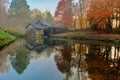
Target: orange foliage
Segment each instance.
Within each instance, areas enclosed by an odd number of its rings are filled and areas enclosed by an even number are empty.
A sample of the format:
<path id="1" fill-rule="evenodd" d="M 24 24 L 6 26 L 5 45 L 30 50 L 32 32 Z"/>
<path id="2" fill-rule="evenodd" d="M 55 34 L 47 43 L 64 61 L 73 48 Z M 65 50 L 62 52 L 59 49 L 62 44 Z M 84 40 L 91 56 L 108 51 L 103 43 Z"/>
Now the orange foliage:
<path id="1" fill-rule="evenodd" d="M 113 12 L 113 8 L 112 4 L 113 0 L 91 0 L 89 8 L 87 12 L 87 16 L 89 21 L 93 24 L 98 24 L 98 26 L 102 26 L 106 23 L 108 18 L 110 18 L 110 17 Z"/>

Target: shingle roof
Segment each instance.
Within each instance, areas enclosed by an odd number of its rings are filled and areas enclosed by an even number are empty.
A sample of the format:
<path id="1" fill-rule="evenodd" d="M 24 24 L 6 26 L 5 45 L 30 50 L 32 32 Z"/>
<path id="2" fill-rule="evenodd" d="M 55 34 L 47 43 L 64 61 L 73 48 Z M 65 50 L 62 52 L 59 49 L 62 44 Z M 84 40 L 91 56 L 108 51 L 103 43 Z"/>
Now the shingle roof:
<path id="1" fill-rule="evenodd" d="M 47 23 L 40 20 L 36 21 L 38 22 L 28 24 L 26 27 L 26 28 L 30 25 L 31 25 L 35 28 L 44 30 L 50 28 L 50 25 Z"/>
<path id="2" fill-rule="evenodd" d="M 44 31 L 44 27 L 43 26 L 45 25 L 42 26 L 38 24 L 31 24 L 34 28 L 39 29 L 43 29 Z"/>
<path id="3" fill-rule="evenodd" d="M 50 24 L 47 23 L 40 20 L 39 20 L 34 24 L 38 24 L 35 26 L 41 27 L 38 25 L 42 25 L 40 26 L 44 28 L 45 29 L 46 29 L 50 27 Z"/>

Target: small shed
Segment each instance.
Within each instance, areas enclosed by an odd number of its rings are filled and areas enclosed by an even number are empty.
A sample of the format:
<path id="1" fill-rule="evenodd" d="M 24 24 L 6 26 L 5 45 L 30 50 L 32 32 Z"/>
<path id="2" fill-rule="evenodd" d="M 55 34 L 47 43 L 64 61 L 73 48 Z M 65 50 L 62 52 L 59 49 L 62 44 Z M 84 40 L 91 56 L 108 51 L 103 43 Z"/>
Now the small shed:
<path id="1" fill-rule="evenodd" d="M 25 27 L 26 31 L 26 37 L 29 38 L 40 38 L 45 36 L 49 36 L 50 32 L 50 25 L 47 23 L 40 20 L 39 20 L 34 23 L 30 23 Z"/>

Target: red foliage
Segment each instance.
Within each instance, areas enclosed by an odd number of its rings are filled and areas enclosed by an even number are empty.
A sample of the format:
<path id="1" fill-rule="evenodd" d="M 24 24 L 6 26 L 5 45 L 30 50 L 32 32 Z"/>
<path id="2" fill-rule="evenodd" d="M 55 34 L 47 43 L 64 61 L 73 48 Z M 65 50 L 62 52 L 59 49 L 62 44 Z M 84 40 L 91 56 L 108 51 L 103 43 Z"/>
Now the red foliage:
<path id="1" fill-rule="evenodd" d="M 71 16 L 72 12 L 70 8 L 67 8 L 72 5 L 70 4 L 72 0 L 60 0 L 56 9 L 55 16 L 56 21 L 55 19 L 56 23 L 60 23 L 68 27 L 71 25 L 71 20 L 72 14 Z"/>
<path id="2" fill-rule="evenodd" d="M 63 13 L 63 10 L 65 6 L 65 0 L 60 0 L 58 4 L 56 9 L 55 16 L 56 17 Z"/>

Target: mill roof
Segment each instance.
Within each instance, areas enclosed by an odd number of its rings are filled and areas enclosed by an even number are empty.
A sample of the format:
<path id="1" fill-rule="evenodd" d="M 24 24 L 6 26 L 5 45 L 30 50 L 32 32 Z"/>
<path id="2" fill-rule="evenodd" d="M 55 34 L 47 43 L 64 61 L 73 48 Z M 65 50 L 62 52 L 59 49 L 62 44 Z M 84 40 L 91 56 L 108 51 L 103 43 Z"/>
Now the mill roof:
<path id="1" fill-rule="evenodd" d="M 39 20 L 34 23 L 29 23 L 26 27 L 26 28 L 30 26 L 28 25 L 32 25 L 34 28 L 39 29 L 45 30 L 46 29 L 50 28 L 50 25 L 47 23 L 40 20 Z"/>

